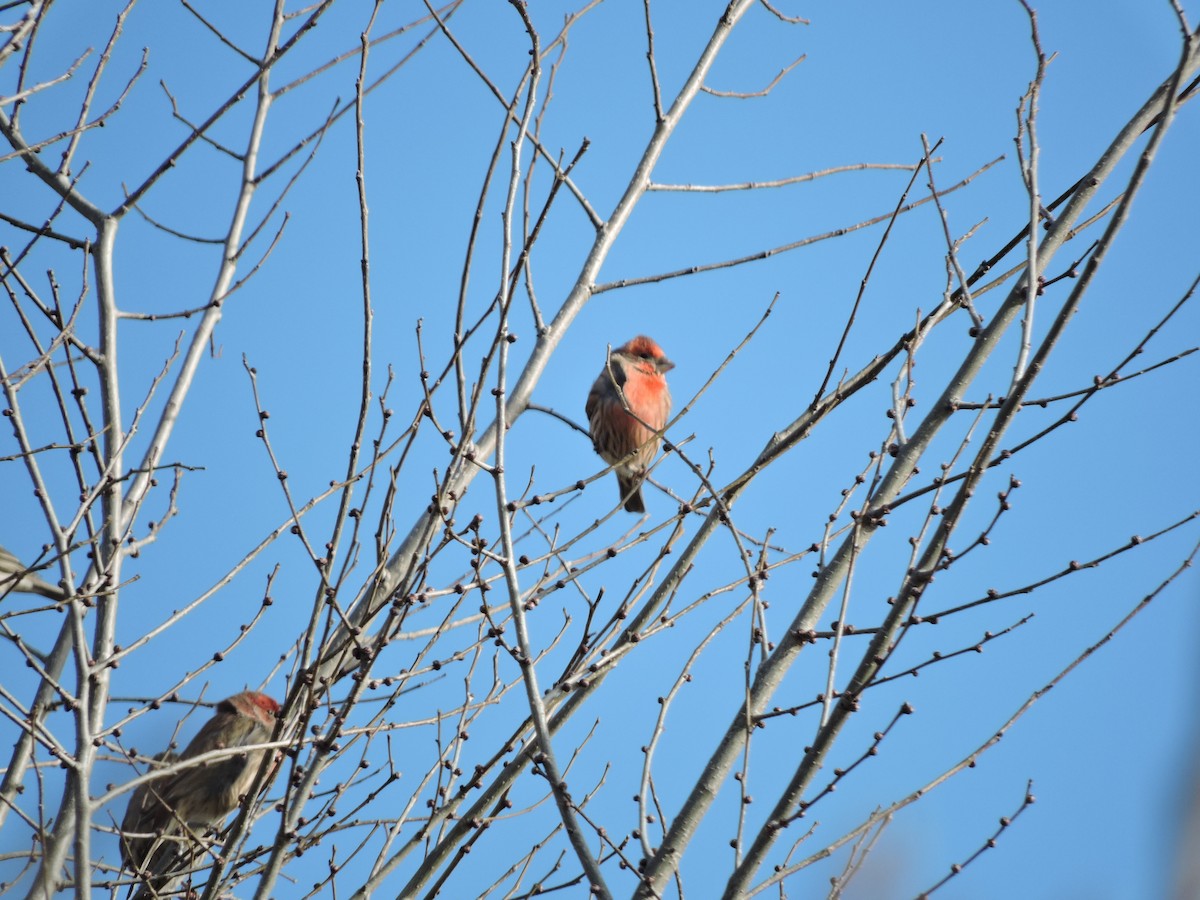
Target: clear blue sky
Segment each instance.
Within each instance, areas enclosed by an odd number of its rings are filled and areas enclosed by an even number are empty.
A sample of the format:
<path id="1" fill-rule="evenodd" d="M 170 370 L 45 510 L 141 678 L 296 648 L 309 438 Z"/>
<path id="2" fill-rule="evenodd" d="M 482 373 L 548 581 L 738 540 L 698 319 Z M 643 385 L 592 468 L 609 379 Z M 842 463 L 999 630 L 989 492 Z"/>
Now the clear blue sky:
<path id="1" fill-rule="evenodd" d="M 912 897 L 976 851 L 1033 781 L 1037 803 L 938 897 L 1125 900 L 1167 895 L 1200 733 L 1193 648 L 1200 586 L 1194 571 L 1181 577 L 1119 635 L 1039 702 L 979 764 L 897 815 L 848 896 Z M 968 272 L 1018 230 L 1029 213 L 1013 146 L 1017 104 L 1035 69 L 1027 17 L 1018 2 L 823 2 L 779 4 L 811 25 L 784 27 L 760 7 L 748 13 L 707 81 L 716 90 L 757 91 L 802 54 L 807 57 L 764 100 L 699 97 L 654 172 L 655 182 L 705 184 L 770 180 L 849 164 L 917 162 L 923 133 L 940 144 L 936 179 L 945 188 L 1002 155 L 1004 160 L 944 202 L 954 236 L 979 226 L 961 253 Z M 353 127 L 348 118 L 334 128 L 286 202 L 288 229 L 263 269 L 229 304 L 165 459 L 203 468 L 184 477 L 178 517 L 128 570 L 120 640 L 128 641 L 207 588 L 288 514 L 261 444 L 243 357 L 255 368 L 274 443 L 296 497 L 306 499 L 340 476 L 357 406 L 361 305 Z M 673 433 L 700 462 L 713 450 L 715 483 L 732 479 L 813 397 L 882 231 L 874 227 L 751 265 L 596 295 L 564 339 L 533 399 L 577 420 L 605 349 L 641 332 L 655 336 L 678 367 L 669 375 L 677 406 L 688 400 L 778 293 L 770 323 Z M 813 849 L 964 757 L 1183 562 L 1200 534 L 1195 524 L 1088 571 L 907 636 L 903 666 L 962 647 L 1035 613 L 1009 637 L 871 693 L 828 765 L 851 763 L 904 701 L 916 707 L 852 779 L 817 808 Z M 1072 423 L 992 475 L 954 546 L 966 544 L 989 520 L 1010 474 L 1023 482 L 987 546 L 939 579 L 922 602 L 930 612 L 1032 582 L 1182 519 L 1200 504 L 1195 471 L 1197 362 L 1194 356 L 1096 396 Z M 417 400 L 415 325 L 421 320 L 430 370 L 446 360 L 468 229 L 500 123 L 498 105 L 445 41 L 437 38 L 367 103 L 376 392 L 388 364 L 396 370 L 389 404 L 405 422 Z M 1041 185 L 1049 200 L 1084 173 L 1178 59 L 1178 32 L 1169 3 L 1048 1 L 1038 9 L 1043 49 L 1053 54 L 1040 101 Z M 1034 395 L 1080 390 L 1117 363 L 1196 278 L 1200 111 L 1185 105 L 1113 250 Z M 761 193 L 651 194 L 638 207 L 599 280 L 639 277 L 756 252 L 889 212 L 909 176 L 868 170 Z M 110 209 L 180 140 L 160 78 L 192 121 L 204 118 L 246 71 L 175 5 L 143 3 L 130 16 L 102 97 L 107 104 L 148 45 L 150 67 L 111 126 L 86 136 L 84 192 Z M 574 28 L 541 139 L 570 158 L 585 137 L 592 143 L 574 178 L 601 216 L 611 211 L 652 128 L 642 4 L 612 1 L 591 12 Z M 301 547 L 284 539 L 191 620 L 124 664 L 112 680 L 116 698 L 146 696 L 201 662 L 258 603 L 265 577 L 278 565 L 272 620 L 206 678 L 211 699 L 264 682 L 306 615 L 315 584 Z M 760 479 L 734 510 L 740 527 L 795 552 L 811 544 L 886 430 L 891 371 Z M 562 741 L 564 755 L 594 722 L 631 724 L 587 745 L 577 782 L 590 785 L 613 763 L 595 811 L 615 834 L 632 827 L 640 754 L 658 705 L 699 635 L 742 596 L 735 592 L 620 667 Z M 946 278 L 941 224 L 931 206 L 901 218 L 876 268 L 839 366 L 855 370 L 939 302 Z M 736 708 L 746 653 L 744 620 L 713 645 L 671 719 L 655 777 L 669 815 Z M 203 305 L 212 287 L 211 247 L 179 244 L 132 217 L 123 224 L 117 258 L 118 300 L 127 311 L 162 312 Z M 219 236 L 226 228 L 237 168 L 209 149 L 189 155 L 145 201 L 146 213 L 188 234 Z M 586 440 L 549 417 L 528 413 L 510 435 L 514 489 L 533 467 L 537 491 L 558 489 L 600 468 Z M 451 20 L 457 36 L 506 94 L 528 58 L 517 18 L 506 4 L 471 2 Z M 564 193 L 537 248 L 532 276 L 547 318 L 578 275 L 592 228 Z M 723 4 L 653 4 L 658 71 L 665 99 L 675 95 Z M 354 62 L 277 100 L 262 157 L 273 159 L 353 93 Z M 857 578 L 848 621 L 871 624 L 899 582 L 915 509 L 882 531 Z M 105 40 L 115 5 L 53 10 L 37 56 L 45 79 Z M 816 725 L 800 716 L 775 722 L 755 740 L 752 814 L 763 815 Z M 127 418 L 172 347 L 185 321 L 122 324 Z M 695 898 L 727 874 L 737 804 L 730 788 L 685 861 L 684 883 Z M 29 558 L 43 541 L 23 465 L 0 465 L 0 543 Z M 273 86 L 356 44 L 370 5 L 341 3 L 323 20 L 308 52 L 280 65 Z M 966 319 L 946 325 L 918 356 L 915 416 L 933 402 L 968 343 Z M 404 532 L 448 457 L 434 442 L 418 445 L 401 478 L 396 527 Z M 35 222 L 49 214 L 49 196 L 9 160 L 0 172 L 0 209 Z M 500 192 L 487 204 L 470 298 L 478 311 L 496 290 Z M 807 560 L 782 570 L 766 584 L 774 629 L 782 629 L 812 584 Z M 1200 316 L 1193 301 L 1149 345 L 1134 370 L 1196 345 Z M 75 112 L 83 78 L 21 113 L 28 134 L 54 132 Z M 723 536 L 690 581 L 685 601 L 739 576 L 733 547 Z M 825 646 L 816 646 L 776 697 L 779 706 L 802 702 L 824 688 Z M 607 511 L 616 490 L 605 480 L 576 498 L 557 519 L 568 534 Z M 479 876 L 459 872 L 452 896 L 467 896 L 497 877 L 512 835 L 485 837 Z M 257 52 L 269 6 L 214 17 Z M 587 586 L 616 598 L 650 557 L 630 555 Z M 1004 392 L 1017 347 L 1011 340 L 966 399 Z M 148 752 L 167 740 L 175 711 L 141 719 L 126 737 Z M 29 355 L 10 309 L 0 323 L 0 352 L 11 370 Z M 819 896 L 845 859 L 789 882 L 790 895 Z M 1006 446 L 1035 433 L 1062 413 L 1062 404 L 1020 416 Z M 401 715 L 417 719 L 461 688 L 414 692 Z M 666 460 L 655 478 L 686 496 L 694 480 L 678 459 Z M 537 1 L 531 11 L 545 41 L 557 32 L 564 6 Z M 513 321 L 517 365 L 532 347 L 533 327 L 523 306 Z M 385 4 L 376 34 L 421 14 L 418 5 Z M 213 136 L 242 146 L 247 112 L 235 111 Z M 55 439 L 56 417 L 26 402 L 26 413 L 44 441 Z M 487 482 L 477 479 L 466 505 L 496 520 Z M 371 54 L 377 74 L 413 44 L 404 37 Z M 471 748 L 483 755 L 512 719 L 483 725 Z M 36 620 L 30 640 L 47 646 L 59 620 Z M 598 551 L 629 525 L 619 519 L 590 539 Z M 675 508 L 656 490 L 647 497 L 654 522 Z M 1055 260 L 1055 275 L 1087 245 L 1077 240 Z M 428 751 L 432 733 L 416 730 L 397 736 Z M 20 697 L 30 689 L 24 673 L 0 677 Z M 955 451 L 949 438 L 930 454 L 929 469 Z M 0 223 L 0 245 L 20 246 L 18 234 Z M 1066 296 L 1067 281 L 1045 295 L 1050 310 Z M 327 527 L 333 508 L 312 515 L 314 534 Z M 548 803 L 527 833 L 549 829 Z M 159 519 L 167 499 L 159 494 L 146 518 Z M 62 230 L 87 234 L 68 213 Z M 265 686 L 282 697 L 282 675 Z M 12 91 L 11 61 L 0 93 Z"/>

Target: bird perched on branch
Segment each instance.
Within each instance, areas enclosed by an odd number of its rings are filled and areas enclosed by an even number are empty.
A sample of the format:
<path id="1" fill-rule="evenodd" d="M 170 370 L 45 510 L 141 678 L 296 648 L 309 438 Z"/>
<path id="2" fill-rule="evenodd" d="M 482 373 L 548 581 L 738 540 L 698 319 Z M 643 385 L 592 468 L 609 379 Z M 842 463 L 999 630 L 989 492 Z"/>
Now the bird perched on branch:
<path id="1" fill-rule="evenodd" d="M 665 376 L 674 366 L 657 343 L 648 337 L 639 335 L 610 353 L 605 366 L 591 388 L 585 406 L 594 447 L 603 460 L 614 467 L 622 500 L 627 511 L 637 513 L 645 512 L 641 488 L 648 467 L 659 447 L 659 435 L 670 417 L 671 399 Z"/>
<path id="2" fill-rule="evenodd" d="M 180 770 L 177 765 L 168 765 L 162 775 L 139 786 L 131 797 L 121 824 L 121 855 L 123 864 L 145 880 L 148 890 L 138 896 L 151 896 L 167 889 L 170 876 L 190 867 L 197 839 L 209 828 L 217 825 L 237 807 L 250 789 L 266 750 L 260 749 L 231 754 Z M 154 758 L 169 764 L 185 763 L 205 753 L 264 743 L 270 739 L 279 704 L 268 695 L 247 690 L 219 702 L 214 716 L 208 720 L 180 755 L 165 751 Z"/>
<path id="3" fill-rule="evenodd" d="M 65 592 L 60 588 L 46 581 L 22 564 L 17 557 L 0 545 L 0 597 L 11 591 L 39 594 L 54 600 L 65 600 Z"/>

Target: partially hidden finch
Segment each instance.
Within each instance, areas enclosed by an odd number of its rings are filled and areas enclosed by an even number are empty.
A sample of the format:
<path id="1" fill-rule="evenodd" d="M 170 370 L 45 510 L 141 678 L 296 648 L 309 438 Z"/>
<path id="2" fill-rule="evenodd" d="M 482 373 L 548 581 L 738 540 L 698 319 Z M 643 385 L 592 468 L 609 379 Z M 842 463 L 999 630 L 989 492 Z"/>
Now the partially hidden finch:
<path id="1" fill-rule="evenodd" d="M 56 600 L 63 600 L 66 595 L 62 589 L 44 580 L 35 572 L 27 569 L 16 556 L 0 545 L 0 597 L 11 591 L 34 593 Z"/>
<path id="2" fill-rule="evenodd" d="M 146 877 L 152 893 L 163 891 L 171 873 L 189 864 L 188 849 L 193 837 L 218 824 L 240 804 L 243 795 L 249 791 L 266 749 L 228 755 L 172 774 L 168 772 L 139 786 L 131 797 L 121 824 L 121 855 L 123 863 Z M 263 743 L 270 739 L 279 705 L 274 699 L 257 691 L 244 691 L 219 702 L 214 717 L 210 718 L 178 757 L 167 750 L 154 758 L 167 764 L 185 761 L 208 752 Z"/>
<path id="3" fill-rule="evenodd" d="M 670 417 L 671 399 L 665 376 L 674 367 L 657 342 L 640 334 L 612 352 L 589 393 L 585 407 L 594 448 L 604 461 L 615 468 L 621 498 L 627 511 L 637 513 L 646 511 L 640 489 L 648 467 L 659 447 L 659 435 Z"/>

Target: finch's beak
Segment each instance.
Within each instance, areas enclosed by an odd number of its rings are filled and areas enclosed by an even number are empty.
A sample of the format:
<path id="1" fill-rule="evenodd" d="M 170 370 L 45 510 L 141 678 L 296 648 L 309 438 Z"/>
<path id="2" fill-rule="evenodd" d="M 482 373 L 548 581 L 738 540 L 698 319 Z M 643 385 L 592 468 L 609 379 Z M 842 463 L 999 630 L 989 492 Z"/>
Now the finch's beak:
<path id="1" fill-rule="evenodd" d="M 657 361 L 657 367 L 660 373 L 664 373 L 674 368 L 675 364 L 665 357 Z"/>

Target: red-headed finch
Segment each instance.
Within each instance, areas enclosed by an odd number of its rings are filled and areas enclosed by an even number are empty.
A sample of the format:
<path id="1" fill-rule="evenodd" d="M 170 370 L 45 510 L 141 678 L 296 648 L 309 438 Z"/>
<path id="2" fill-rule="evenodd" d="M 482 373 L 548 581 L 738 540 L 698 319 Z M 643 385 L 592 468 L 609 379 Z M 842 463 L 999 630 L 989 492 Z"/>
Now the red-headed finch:
<path id="1" fill-rule="evenodd" d="M 612 352 L 587 396 L 586 409 L 594 448 L 605 462 L 614 466 L 621 498 L 627 511 L 641 514 L 645 510 L 641 490 L 646 471 L 659 447 L 658 433 L 665 427 L 670 415 L 671 398 L 664 374 L 675 366 L 651 338 L 639 335 Z"/>
<path id="2" fill-rule="evenodd" d="M 260 749 L 227 755 L 171 774 L 165 774 L 138 787 L 131 797 L 122 821 L 121 854 L 123 863 L 147 877 L 153 891 L 165 890 L 168 876 L 187 864 L 189 841 L 220 822 L 239 805 L 244 794 L 249 791 L 265 751 Z M 206 722 L 178 758 L 167 750 L 154 758 L 167 763 L 180 763 L 215 750 L 225 750 L 268 742 L 280 704 L 267 695 L 247 690 L 219 702 L 214 716 Z"/>

